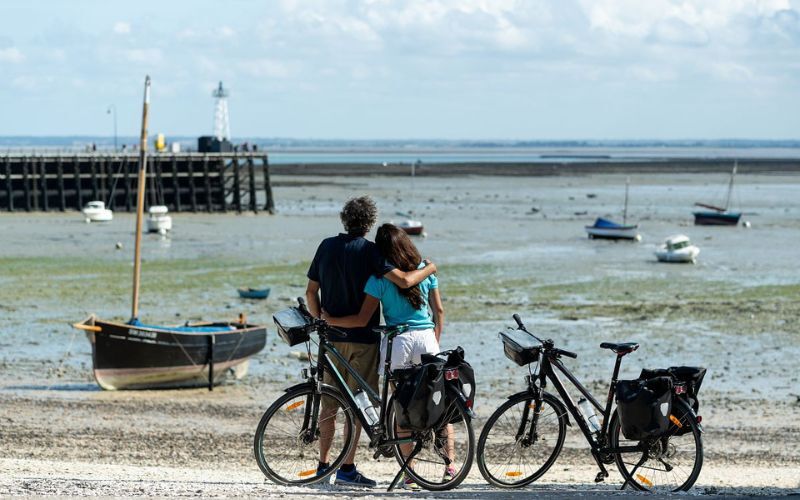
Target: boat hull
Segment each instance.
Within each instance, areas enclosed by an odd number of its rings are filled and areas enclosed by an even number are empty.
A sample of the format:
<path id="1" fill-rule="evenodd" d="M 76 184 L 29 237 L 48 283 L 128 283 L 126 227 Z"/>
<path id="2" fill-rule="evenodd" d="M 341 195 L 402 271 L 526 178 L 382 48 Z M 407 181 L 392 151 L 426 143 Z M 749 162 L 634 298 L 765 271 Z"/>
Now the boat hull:
<path id="1" fill-rule="evenodd" d="M 696 259 L 700 252 L 699 247 L 691 246 L 672 251 L 661 248 L 655 252 L 658 261 L 669 263 L 695 263 Z"/>
<path id="2" fill-rule="evenodd" d="M 638 230 L 638 226 L 625 226 L 617 228 L 604 228 L 592 226 L 586 226 L 585 228 L 589 238 L 620 240 L 637 240 L 639 237 Z"/>
<path id="3" fill-rule="evenodd" d="M 153 233 L 161 233 L 173 230 L 172 229 L 172 220 L 171 216 L 167 215 L 155 215 L 157 216 L 149 215 L 147 221 L 147 228 L 148 232 Z"/>
<path id="4" fill-rule="evenodd" d="M 694 212 L 693 214 L 695 218 L 695 225 L 712 225 L 737 226 L 741 217 L 741 213 L 728 213 L 706 212 Z"/>
<path id="5" fill-rule="evenodd" d="M 93 372 L 99 386 L 108 390 L 169 388 L 210 386 L 209 368 L 213 366 L 213 383 L 218 384 L 232 374 L 236 378 L 241 378 L 246 372 L 248 358 L 262 350 L 266 342 L 266 327 L 235 323 L 216 323 L 203 326 L 231 326 L 232 330 L 209 333 L 205 332 L 177 332 L 150 327 L 128 325 L 123 323 L 109 322 L 92 317 L 76 326 L 86 330 L 92 346 Z"/>
<path id="6" fill-rule="evenodd" d="M 264 300 L 268 298 L 271 290 L 270 288 L 262 289 L 247 289 L 241 288 L 237 290 L 240 297 L 245 299 L 249 299 Z"/>

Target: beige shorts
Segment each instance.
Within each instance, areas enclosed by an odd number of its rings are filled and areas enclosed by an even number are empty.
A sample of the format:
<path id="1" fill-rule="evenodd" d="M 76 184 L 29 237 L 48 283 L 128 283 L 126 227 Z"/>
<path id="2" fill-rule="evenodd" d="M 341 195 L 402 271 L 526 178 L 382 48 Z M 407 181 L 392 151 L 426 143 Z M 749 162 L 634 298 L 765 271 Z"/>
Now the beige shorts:
<path id="1" fill-rule="evenodd" d="M 436 354 L 440 352 L 440 348 L 433 329 L 426 329 L 424 330 L 410 330 L 395 337 L 392 348 L 390 369 L 407 368 L 414 364 L 421 364 L 421 354 Z M 386 356 L 387 344 L 387 337 L 384 336 L 381 343 L 380 358 L 380 363 L 378 367 L 378 373 L 382 375 L 384 362 Z"/>
<path id="2" fill-rule="evenodd" d="M 369 385 L 373 390 L 377 391 L 379 378 L 376 369 L 378 362 L 378 355 L 379 353 L 378 344 L 367 344 L 348 342 L 331 342 L 336 349 Z M 351 390 L 355 390 L 357 385 L 355 378 L 347 371 L 341 365 L 336 359 L 330 356 L 331 361 L 342 376 L 345 382 Z M 330 370 L 325 370 L 323 377 L 323 383 L 339 388 L 334 381 L 333 375 Z M 331 408 L 333 401 L 326 397 L 322 397 L 322 408 Z"/>

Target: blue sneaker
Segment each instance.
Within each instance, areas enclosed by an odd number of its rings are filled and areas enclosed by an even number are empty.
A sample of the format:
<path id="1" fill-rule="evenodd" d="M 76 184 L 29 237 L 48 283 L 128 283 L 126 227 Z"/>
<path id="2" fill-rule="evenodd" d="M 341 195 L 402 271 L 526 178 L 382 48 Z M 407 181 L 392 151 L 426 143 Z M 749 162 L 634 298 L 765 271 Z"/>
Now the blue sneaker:
<path id="1" fill-rule="evenodd" d="M 319 464 L 316 472 L 316 476 L 321 476 L 327 473 L 330 468 L 330 466 L 319 466 Z"/>
<path id="2" fill-rule="evenodd" d="M 377 486 L 376 482 L 366 477 L 355 468 L 349 472 L 345 472 L 340 469 L 336 471 L 336 476 L 334 484 L 339 485 L 353 486 L 365 488 L 373 488 Z"/>

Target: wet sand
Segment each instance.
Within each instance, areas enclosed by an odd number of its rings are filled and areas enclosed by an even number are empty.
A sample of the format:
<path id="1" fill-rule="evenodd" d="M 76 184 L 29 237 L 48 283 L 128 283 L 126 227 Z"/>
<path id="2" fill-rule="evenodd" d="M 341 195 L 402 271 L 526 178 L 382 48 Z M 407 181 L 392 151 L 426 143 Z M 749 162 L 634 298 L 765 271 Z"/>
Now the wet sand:
<path id="1" fill-rule="evenodd" d="M 614 359 L 596 346 L 602 341 L 638 341 L 643 347 L 624 361 L 622 377 L 634 377 L 641 368 L 691 364 L 710 368 L 701 395 L 706 463 L 693 493 L 783 494 L 800 491 L 800 386 L 796 368 L 800 353 L 800 269 L 796 264 L 800 233 L 800 175 L 739 175 L 734 199 L 752 228 L 710 228 L 690 225 L 693 201 L 718 202 L 724 193 L 725 174 L 680 174 L 632 177 L 629 217 L 640 223 L 644 241 L 635 244 L 588 241 L 582 229 L 597 216 L 621 216 L 625 176 L 613 174 L 531 178 L 490 176 L 417 179 L 413 198 L 408 177 L 315 177 L 275 176 L 278 216 L 176 214 L 173 236 L 145 238 L 142 311 L 154 322 L 179 323 L 189 319 L 228 318 L 245 311 L 252 321 L 270 323 L 270 315 L 303 293 L 305 268 L 319 240 L 339 230 L 337 210 L 346 197 L 367 192 L 377 199 L 384 220 L 399 219 L 395 212 L 415 209 L 429 236 L 417 241 L 424 254 L 438 262 L 448 320 L 442 347 L 464 345 L 478 375 L 477 431 L 505 395 L 521 390 L 525 371 L 504 358 L 496 332 L 512 323 L 510 316 L 516 311 L 539 333 L 580 354 L 568 364 L 596 395 L 603 394 Z M 225 496 L 236 495 L 317 495 L 319 490 L 283 488 L 264 482 L 252 456 L 252 436 L 261 413 L 282 389 L 298 380 L 301 364 L 270 330 L 267 348 L 254 359 L 247 379 L 215 390 L 102 392 L 92 383 L 90 348 L 84 336 L 67 326 L 90 313 L 125 319 L 129 308 L 133 216 L 120 213 L 109 226 L 85 225 L 79 214 L 0 214 L 0 360 L 0 495 L 16 494 Z M 573 427 L 564 453 L 533 490 L 558 497 L 559 491 L 608 494 L 621 483 L 615 471 L 605 485 L 595 486 L 591 456 Z M 702 248 L 697 266 L 657 265 L 652 252 L 663 238 L 674 233 L 685 233 Z M 453 498 L 504 495 L 486 487 L 476 468 Z M 363 452 L 359 462 L 365 473 L 387 484 L 396 465 L 392 461 L 372 462 Z M 273 286 L 267 302 L 240 301 L 236 286 Z"/>

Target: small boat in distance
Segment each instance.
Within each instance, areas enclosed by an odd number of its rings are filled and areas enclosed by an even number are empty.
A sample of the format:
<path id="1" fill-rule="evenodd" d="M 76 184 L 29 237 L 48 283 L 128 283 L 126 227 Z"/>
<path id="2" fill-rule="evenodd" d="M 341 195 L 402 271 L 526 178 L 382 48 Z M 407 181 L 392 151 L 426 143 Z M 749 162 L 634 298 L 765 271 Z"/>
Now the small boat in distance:
<path id="1" fill-rule="evenodd" d="M 105 203 L 102 201 L 89 201 L 82 210 L 86 223 L 95 222 L 107 222 L 113 220 L 113 211 L 105 207 Z"/>
<path id="2" fill-rule="evenodd" d="M 147 224 L 148 232 L 153 233 L 165 234 L 172 229 L 172 219 L 170 215 L 168 215 L 168 208 L 163 205 L 154 205 L 149 208 L 148 213 Z"/>
<path id="3" fill-rule="evenodd" d="M 410 236 L 418 236 L 423 235 L 424 231 L 423 223 L 419 220 L 412 219 L 411 211 L 407 214 L 397 212 L 399 216 L 406 218 L 396 225 Z M 419 160 L 411 164 L 411 189 L 410 194 L 412 207 L 414 205 L 415 189 L 415 171 L 417 166 L 421 165 L 421 161 Z"/>
<path id="4" fill-rule="evenodd" d="M 655 254 L 659 262 L 680 263 L 695 263 L 696 259 L 700 252 L 699 248 L 692 244 L 686 235 L 675 235 L 667 238 L 663 244 L 656 250 Z"/>
<path id="5" fill-rule="evenodd" d="M 708 210 L 692 212 L 695 218 L 695 225 L 720 225 L 737 226 L 741 217 L 741 212 L 730 212 L 729 209 L 734 183 L 735 176 L 737 172 L 738 162 L 735 162 L 731 173 L 728 190 L 724 207 L 720 207 L 698 202 L 694 204 L 697 206 Z"/>
<path id="6" fill-rule="evenodd" d="M 424 229 L 422 222 L 418 220 L 414 220 L 409 218 L 397 223 L 397 227 L 398 227 L 404 231 L 409 235 L 417 236 L 422 234 Z"/>
<path id="7" fill-rule="evenodd" d="M 632 240 L 637 240 L 641 238 L 638 232 L 638 225 L 629 225 L 619 224 L 604 218 L 598 217 L 592 226 L 585 226 L 586 231 L 590 239 L 599 238 L 597 239 Z"/>
<path id="8" fill-rule="evenodd" d="M 627 222 L 629 179 L 626 179 L 626 183 L 625 198 L 623 216 L 623 223 L 621 224 L 612 221 L 601 217 L 597 218 L 592 226 L 585 226 L 585 229 L 590 239 L 598 238 L 601 239 L 624 240 L 632 240 L 639 241 L 641 238 L 638 232 L 638 225 L 628 225 Z"/>
<path id="9" fill-rule="evenodd" d="M 269 288 L 258 289 L 252 288 L 238 288 L 237 290 L 240 297 L 247 299 L 255 299 L 262 300 L 267 299 L 270 293 L 271 289 Z"/>

